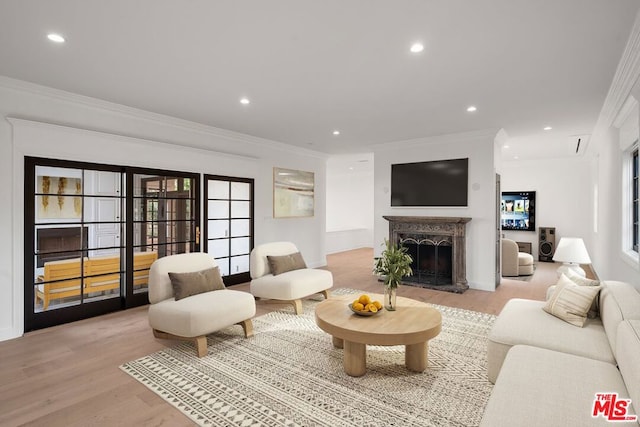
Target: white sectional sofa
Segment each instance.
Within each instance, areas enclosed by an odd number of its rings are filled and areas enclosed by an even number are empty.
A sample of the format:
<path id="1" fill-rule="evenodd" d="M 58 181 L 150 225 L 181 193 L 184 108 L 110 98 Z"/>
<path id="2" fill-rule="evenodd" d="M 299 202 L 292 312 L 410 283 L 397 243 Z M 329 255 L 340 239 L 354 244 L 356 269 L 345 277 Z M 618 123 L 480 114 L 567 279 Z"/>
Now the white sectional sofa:
<path id="1" fill-rule="evenodd" d="M 587 320 L 583 327 L 574 326 L 544 311 L 545 301 L 514 299 L 508 302 L 497 319 L 489 336 L 488 349 L 488 379 L 495 384 L 482 421 L 481 426 L 569 426 L 612 425 L 602 413 L 592 414 L 597 393 L 617 393 L 618 399 L 632 399 L 627 412 L 631 415 L 640 415 L 640 294 L 633 286 L 622 282 L 604 281 L 598 299 L 600 316 Z M 618 422 L 614 425 L 639 425 L 634 422 Z"/>

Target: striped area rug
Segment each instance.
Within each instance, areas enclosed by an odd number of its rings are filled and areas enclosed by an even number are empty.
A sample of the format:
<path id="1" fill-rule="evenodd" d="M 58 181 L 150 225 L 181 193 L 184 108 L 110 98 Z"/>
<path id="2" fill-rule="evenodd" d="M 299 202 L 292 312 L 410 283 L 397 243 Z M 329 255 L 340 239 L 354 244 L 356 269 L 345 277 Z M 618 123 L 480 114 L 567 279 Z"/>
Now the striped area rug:
<path id="1" fill-rule="evenodd" d="M 442 333 L 429 342 L 429 367 L 422 373 L 409 372 L 404 365 L 404 347 L 367 346 L 367 373 L 362 377 L 350 377 L 344 373 L 342 365 L 342 350 L 333 348 L 330 336 L 315 326 L 314 308 L 323 298 L 303 302 L 304 314 L 296 317 L 291 310 L 276 311 L 254 319 L 254 336 L 246 340 L 239 325 L 208 336 L 208 356 L 197 358 L 192 344 L 182 343 L 122 365 L 121 369 L 149 388 L 201 426 L 473 426 L 479 424 L 492 387 L 486 377 L 486 337 L 496 317 L 488 314 L 434 305 L 443 315 Z M 350 289 L 334 289 L 331 294 L 360 293 Z"/>

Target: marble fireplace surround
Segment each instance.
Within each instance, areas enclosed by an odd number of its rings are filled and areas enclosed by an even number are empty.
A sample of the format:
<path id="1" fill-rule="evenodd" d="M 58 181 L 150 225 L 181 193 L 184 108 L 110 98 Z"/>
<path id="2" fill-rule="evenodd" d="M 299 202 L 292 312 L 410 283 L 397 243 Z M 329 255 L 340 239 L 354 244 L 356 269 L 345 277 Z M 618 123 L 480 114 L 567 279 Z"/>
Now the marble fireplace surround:
<path id="1" fill-rule="evenodd" d="M 472 219 L 468 217 L 445 217 L 423 216 L 383 216 L 389 223 L 389 241 L 399 243 L 402 238 L 411 238 L 418 239 L 430 238 L 434 240 L 438 240 L 445 236 L 452 241 L 452 285 L 427 285 L 411 283 L 406 283 L 413 286 L 420 286 L 432 289 L 461 293 L 468 289 L 468 283 L 466 277 L 466 224 Z"/>

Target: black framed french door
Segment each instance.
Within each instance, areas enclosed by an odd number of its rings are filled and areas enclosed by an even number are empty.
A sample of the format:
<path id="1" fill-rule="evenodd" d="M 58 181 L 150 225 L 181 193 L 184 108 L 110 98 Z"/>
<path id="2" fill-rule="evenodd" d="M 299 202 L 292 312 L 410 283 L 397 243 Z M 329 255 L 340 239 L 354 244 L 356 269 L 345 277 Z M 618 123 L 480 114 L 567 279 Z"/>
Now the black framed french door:
<path id="1" fill-rule="evenodd" d="M 250 281 L 250 270 L 249 259 L 250 253 L 254 246 L 254 180 L 250 178 L 243 178 L 204 174 L 204 181 L 204 237 L 204 250 L 215 258 L 226 285 L 232 285 Z"/>
<path id="2" fill-rule="evenodd" d="M 197 240 L 199 175 L 190 173 L 29 157 L 25 157 L 24 261 L 25 305 L 25 332 L 149 303 L 147 286 L 149 266 L 159 257 L 170 254 L 200 250 Z M 155 232 L 155 240 L 147 234 Z"/>
<path id="3" fill-rule="evenodd" d="M 135 268 L 135 257 L 143 257 L 147 254 L 155 254 L 157 258 L 175 254 L 200 251 L 200 233 L 199 174 L 181 173 L 169 171 L 135 168 L 132 172 L 129 192 L 132 196 L 130 217 L 134 219 L 128 225 L 130 229 L 127 247 L 132 248 L 131 256 Z M 147 283 L 143 280 L 136 281 L 134 277 L 131 302 L 135 305 L 147 302 Z M 134 274 L 140 271 L 134 268 Z"/>

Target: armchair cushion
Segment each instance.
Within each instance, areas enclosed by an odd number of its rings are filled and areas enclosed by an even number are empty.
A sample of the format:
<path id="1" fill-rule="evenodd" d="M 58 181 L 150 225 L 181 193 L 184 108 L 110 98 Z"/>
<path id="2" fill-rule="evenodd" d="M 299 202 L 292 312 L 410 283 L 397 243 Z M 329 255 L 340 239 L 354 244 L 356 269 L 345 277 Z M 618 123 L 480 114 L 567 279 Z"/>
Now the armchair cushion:
<path id="1" fill-rule="evenodd" d="M 267 255 L 268 264 L 273 275 L 278 275 L 290 271 L 307 268 L 306 264 L 300 252 L 296 252 L 291 254 L 279 256 Z"/>
<path id="2" fill-rule="evenodd" d="M 150 305 L 148 310 L 149 324 L 155 329 L 175 335 L 186 337 L 194 337 L 211 333 L 255 316 L 255 301 L 251 294 L 245 292 L 226 289 L 213 292 L 206 292 L 191 298 L 185 298 L 179 301 L 171 299 Z"/>
<path id="3" fill-rule="evenodd" d="M 319 269 L 299 269 L 275 276 L 273 275 L 268 275 L 252 280 L 250 286 L 251 293 L 256 296 L 261 298 L 281 300 L 293 300 L 302 298 L 323 291 L 332 287 L 333 279 L 331 272 Z"/>
<path id="4" fill-rule="evenodd" d="M 171 272 L 168 273 L 173 288 L 175 300 L 177 301 L 190 296 L 212 291 L 225 289 L 218 266 L 212 268 L 193 272 L 185 272 L 181 273 Z"/>

